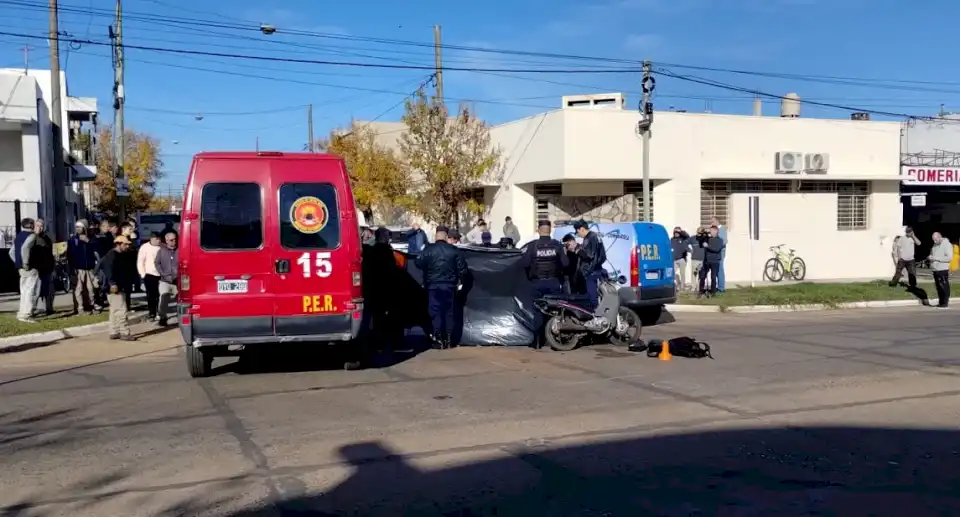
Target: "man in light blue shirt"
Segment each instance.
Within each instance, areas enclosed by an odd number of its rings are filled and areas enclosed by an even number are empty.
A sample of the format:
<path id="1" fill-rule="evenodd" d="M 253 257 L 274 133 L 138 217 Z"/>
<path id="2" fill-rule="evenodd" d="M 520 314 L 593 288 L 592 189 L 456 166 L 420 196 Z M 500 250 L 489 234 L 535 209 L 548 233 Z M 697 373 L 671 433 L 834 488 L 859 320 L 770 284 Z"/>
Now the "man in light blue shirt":
<path id="1" fill-rule="evenodd" d="M 725 292 L 725 260 L 727 244 L 728 244 L 727 230 L 726 226 L 721 224 L 718 218 L 714 217 L 712 220 L 712 224 L 718 228 L 718 236 L 723 242 L 724 246 L 721 255 L 721 260 L 717 280 L 717 292 Z"/>

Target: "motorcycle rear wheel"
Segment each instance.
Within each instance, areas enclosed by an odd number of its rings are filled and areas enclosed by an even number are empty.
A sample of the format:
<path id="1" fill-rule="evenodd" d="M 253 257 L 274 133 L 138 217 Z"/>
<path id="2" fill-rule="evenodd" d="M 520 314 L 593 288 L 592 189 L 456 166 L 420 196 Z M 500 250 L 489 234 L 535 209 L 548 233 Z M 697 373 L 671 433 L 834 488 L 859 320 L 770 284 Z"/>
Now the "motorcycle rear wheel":
<path id="1" fill-rule="evenodd" d="M 620 307 L 618 313 L 619 319 L 627 325 L 626 331 L 623 334 L 616 332 L 617 329 L 612 329 L 609 334 L 609 340 L 614 346 L 621 347 L 626 347 L 640 340 L 642 329 L 642 321 L 639 315 L 634 311 L 626 307 Z"/>
<path id="2" fill-rule="evenodd" d="M 563 352 L 575 350 L 579 345 L 582 339 L 587 333 L 562 332 L 555 330 L 561 322 L 560 316 L 553 316 L 547 322 L 544 329 L 544 337 L 546 342 L 552 350 Z"/>

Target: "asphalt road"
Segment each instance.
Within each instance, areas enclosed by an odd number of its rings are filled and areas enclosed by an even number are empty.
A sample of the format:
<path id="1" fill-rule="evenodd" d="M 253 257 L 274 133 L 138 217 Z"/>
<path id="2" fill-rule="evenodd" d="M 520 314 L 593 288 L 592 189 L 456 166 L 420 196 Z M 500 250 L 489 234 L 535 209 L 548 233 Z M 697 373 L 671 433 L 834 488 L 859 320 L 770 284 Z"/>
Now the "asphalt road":
<path id="1" fill-rule="evenodd" d="M 678 315 L 678 323 L 644 330 L 646 337 L 694 336 L 711 344 L 717 359 L 660 361 L 599 346 L 564 354 L 523 349 L 475 348 L 429 351 L 386 368 L 349 373 L 302 355 L 270 368 L 288 371 L 239 374 L 225 366 L 221 375 L 203 381 L 188 378 L 175 332 L 148 335 L 134 344 L 87 338 L 0 356 L 0 515 L 130 516 L 411 515 L 587 516 L 960 515 L 960 312 L 911 308 L 896 310 L 740 315 Z"/>

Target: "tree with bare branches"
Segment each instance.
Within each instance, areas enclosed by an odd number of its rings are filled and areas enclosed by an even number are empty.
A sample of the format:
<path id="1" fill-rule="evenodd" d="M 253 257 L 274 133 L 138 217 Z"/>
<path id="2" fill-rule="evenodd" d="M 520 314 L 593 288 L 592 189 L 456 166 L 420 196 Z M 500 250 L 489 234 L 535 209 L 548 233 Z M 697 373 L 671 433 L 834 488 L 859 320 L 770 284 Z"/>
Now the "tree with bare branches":
<path id="1" fill-rule="evenodd" d="M 416 210 L 429 221 L 442 224 L 457 224 L 459 211 L 465 205 L 477 204 L 472 194 L 486 183 L 497 183 L 501 180 L 502 170 L 500 160 L 502 150 L 491 145 L 489 127 L 466 106 L 461 104 L 454 117 L 449 117 L 446 107 L 436 98 L 427 96 L 421 89 L 405 103 L 405 113 L 402 119 L 408 128 L 399 141 L 402 156 L 413 175 L 417 177 L 415 189 L 418 199 Z"/>

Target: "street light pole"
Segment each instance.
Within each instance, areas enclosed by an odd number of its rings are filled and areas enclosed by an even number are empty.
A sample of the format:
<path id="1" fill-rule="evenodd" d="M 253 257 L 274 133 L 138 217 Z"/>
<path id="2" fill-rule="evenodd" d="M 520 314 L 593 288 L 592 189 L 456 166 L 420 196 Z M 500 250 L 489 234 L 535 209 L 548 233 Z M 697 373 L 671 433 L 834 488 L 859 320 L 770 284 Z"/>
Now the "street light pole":
<path id="1" fill-rule="evenodd" d="M 643 74 L 642 85 L 643 99 L 640 106 L 641 118 L 638 127 L 642 137 L 642 177 L 643 221 L 652 222 L 651 203 L 651 190 L 649 157 L 650 147 L 651 127 L 653 120 L 653 105 L 650 99 L 655 88 L 655 80 L 652 74 L 652 67 L 650 61 L 644 61 L 642 66 Z"/>

